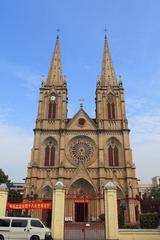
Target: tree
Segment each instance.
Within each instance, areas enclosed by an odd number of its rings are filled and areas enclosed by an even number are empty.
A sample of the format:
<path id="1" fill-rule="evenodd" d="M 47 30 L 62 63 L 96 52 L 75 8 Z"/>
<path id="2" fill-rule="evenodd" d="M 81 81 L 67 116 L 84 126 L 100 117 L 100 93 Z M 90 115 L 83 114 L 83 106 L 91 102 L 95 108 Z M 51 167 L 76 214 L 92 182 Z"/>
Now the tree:
<path id="1" fill-rule="evenodd" d="M 11 189 L 10 188 L 12 185 L 11 179 L 10 181 L 8 175 L 5 174 L 1 168 L 0 170 L 0 184 L 4 184 L 3 183 L 7 184 L 8 189 L 9 189 L 8 196 L 8 201 L 13 202 L 22 202 L 22 195 L 16 191 Z"/>
<path id="2" fill-rule="evenodd" d="M 155 186 L 157 187 L 153 187 L 144 194 L 143 199 L 141 199 L 141 209 L 142 213 L 156 212 L 159 213 L 159 217 L 160 215 L 160 186 Z"/>
<path id="3" fill-rule="evenodd" d="M 160 200 L 160 185 L 159 185 L 155 187 L 152 187 L 149 194 L 149 195 L 151 198 L 158 199 Z"/>
<path id="4" fill-rule="evenodd" d="M 0 184 L 5 183 L 6 183 L 8 187 L 10 187 L 11 181 L 9 179 L 8 175 L 5 174 L 1 168 L 0 171 Z"/>

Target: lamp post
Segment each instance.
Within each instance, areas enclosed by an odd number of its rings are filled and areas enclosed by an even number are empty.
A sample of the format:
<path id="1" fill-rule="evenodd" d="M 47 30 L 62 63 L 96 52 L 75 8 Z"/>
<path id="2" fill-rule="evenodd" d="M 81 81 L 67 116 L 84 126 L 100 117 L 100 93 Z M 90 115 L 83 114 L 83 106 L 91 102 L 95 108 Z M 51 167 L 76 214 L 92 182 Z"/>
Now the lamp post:
<path id="1" fill-rule="evenodd" d="M 32 190 L 30 193 L 30 194 L 27 195 L 27 199 L 28 199 L 31 204 L 34 198 L 34 194 Z M 31 218 L 32 212 L 31 206 L 30 205 L 30 214 L 29 214 Z"/>

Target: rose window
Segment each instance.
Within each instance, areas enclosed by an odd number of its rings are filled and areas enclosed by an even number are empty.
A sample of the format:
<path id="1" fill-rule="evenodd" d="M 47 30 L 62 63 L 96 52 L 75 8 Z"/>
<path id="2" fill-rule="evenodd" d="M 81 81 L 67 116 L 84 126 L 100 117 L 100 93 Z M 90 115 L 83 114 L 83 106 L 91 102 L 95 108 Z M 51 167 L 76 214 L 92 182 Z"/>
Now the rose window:
<path id="1" fill-rule="evenodd" d="M 74 138 L 69 145 L 68 154 L 69 157 L 72 162 L 72 163 L 77 164 L 80 162 L 84 162 L 85 164 L 89 164 L 90 162 L 94 160 L 95 157 L 96 147 L 95 143 L 90 138 L 86 137 L 77 137 L 79 138 Z"/>

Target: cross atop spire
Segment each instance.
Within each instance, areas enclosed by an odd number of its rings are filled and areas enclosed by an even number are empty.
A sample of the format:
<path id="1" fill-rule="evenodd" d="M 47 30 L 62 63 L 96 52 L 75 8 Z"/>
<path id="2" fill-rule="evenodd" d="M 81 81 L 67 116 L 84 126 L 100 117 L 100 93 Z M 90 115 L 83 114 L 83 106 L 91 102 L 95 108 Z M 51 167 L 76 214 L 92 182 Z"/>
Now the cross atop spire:
<path id="1" fill-rule="evenodd" d="M 53 55 L 51 63 L 49 72 L 47 82 L 48 85 L 53 85 L 51 84 L 58 85 L 62 85 L 63 80 L 62 73 L 62 67 L 61 62 L 60 51 L 59 36 L 57 32 L 57 35 L 56 42 Z M 57 31 L 59 31 L 58 29 Z"/>
<path id="2" fill-rule="evenodd" d="M 58 27 L 56 31 L 57 31 L 57 38 L 59 38 L 59 34 L 60 30 Z"/>
<path id="3" fill-rule="evenodd" d="M 116 77 L 115 74 L 113 65 L 109 49 L 107 37 L 106 30 L 106 28 L 105 27 L 105 31 L 104 46 L 103 59 L 102 63 L 102 67 L 100 79 L 100 84 L 103 86 L 113 85 L 117 85 Z"/>
<path id="4" fill-rule="evenodd" d="M 106 24 L 104 29 L 105 37 L 106 39 L 107 37 L 107 31 Z"/>
<path id="5" fill-rule="evenodd" d="M 84 104 L 84 100 L 82 96 L 79 100 L 80 102 L 80 108 L 83 108 Z"/>

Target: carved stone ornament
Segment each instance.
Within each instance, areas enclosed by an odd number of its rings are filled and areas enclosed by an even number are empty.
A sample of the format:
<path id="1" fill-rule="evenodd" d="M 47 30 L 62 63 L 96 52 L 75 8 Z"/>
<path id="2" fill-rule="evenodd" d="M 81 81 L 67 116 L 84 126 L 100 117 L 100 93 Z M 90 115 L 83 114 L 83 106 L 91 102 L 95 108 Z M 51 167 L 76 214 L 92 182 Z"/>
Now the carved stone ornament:
<path id="1" fill-rule="evenodd" d="M 74 138 L 70 141 L 69 146 L 66 147 L 66 151 L 68 160 L 70 160 L 73 165 L 77 165 L 81 162 L 82 162 L 86 165 L 90 165 L 91 163 L 95 161 L 97 153 L 97 147 L 94 141 L 88 137 L 83 136 L 79 136 Z"/>
<path id="2" fill-rule="evenodd" d="M 116 185 L 112 182 L 111 181 L 107 183 L 104 187 L 104 189 L 111 190 L 116 190 L 117 189 Z"/>
<path id="3" fill-rule="evenodd" d="M 59 181 L 57 181 L 54 187 L 56 189 L 64 189 L 64 185 L 63 182 Z"/>

